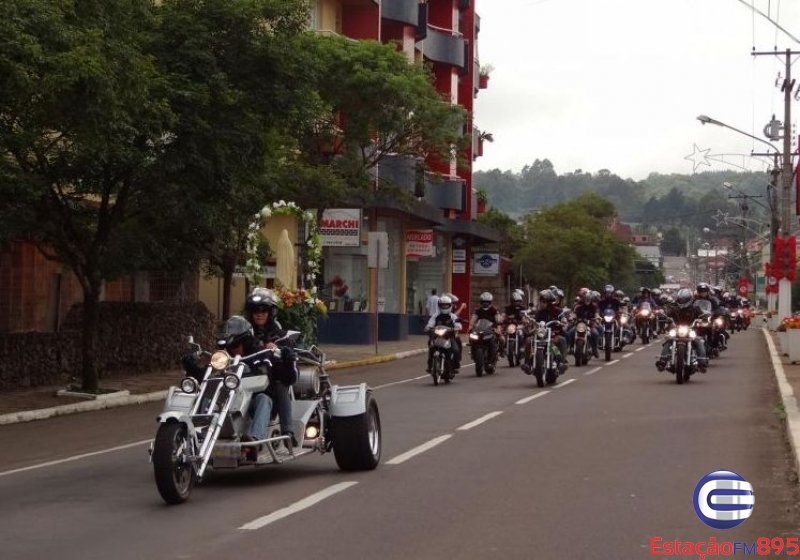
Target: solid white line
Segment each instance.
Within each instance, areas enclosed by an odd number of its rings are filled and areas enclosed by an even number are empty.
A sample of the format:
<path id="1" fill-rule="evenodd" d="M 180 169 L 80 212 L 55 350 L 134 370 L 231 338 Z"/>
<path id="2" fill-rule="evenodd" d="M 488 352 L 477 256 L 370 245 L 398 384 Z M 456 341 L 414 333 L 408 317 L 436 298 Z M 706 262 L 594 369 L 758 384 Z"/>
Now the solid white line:
<path id="1" fill-rule="evenodd" d="M 549 390 L 545 390 L 540 392 L 524 398 L 517 401 L 516 402 L 515 404 L 522 405 L 520 404 L 525 404 L 535 399 L 543 396 L 549 393 L 550 392 Z"/>
<path id="2" fill-rule="evenodd" d="M 638 352 L 643 350 L 650 346 L 649 345 L 649 344 L 645 346 L 642 346 L 636 349 L 635 352 Z"/>
<path id="3" fill-rule="evenodd" d="M 554 389 L 557 389 L 568 385 L 571 383 L 575 382 L 577 379 L 573 378 L 570 379 L 565 381 L 554 386 Z"/>
<path id="4" fill-rule="evenodd" d="M 457 430 L 468 430 L 485 422 L 493 418 L 502 414 L 502 411 L 496 411 L 487 414 L 473 421 L 463 425 L 457 428 Z"/>
<path id="5" fill-rule="evenodd" d="M 627 358 L 634 355 L 634 354 L 635 353 L 631 352 L 629 353 L 628 353 L 622 356 L 623 360 L 625 358 Z"/>
<path id="6" fill-rule="evenodd" d="M 311 507 L 319 502 L 347 489 L 357 484 L 355 480 L 336 484 L 300 500 L 292 505 L 256 519 L 240 527 L 239 530 L 257 530 L 277 521 Z"/>
<path id="7" fill-rule="evenodd" d="M 617 360 L 613 360 L 608 362 L 603 365 L 607 366 L 612 365 L 620 361 L 619 360 L 618 358 Z"/>
<path id="8" fill-rule="evenodd" d="M 113 452 L 127 449 L 149 443 L 153 440 L 151 439 L 150 439 L 140 441 L 94 452 L 87 453 L 66 458 L 47 462 L 2 472 L 0 472 L 0 477 L 38 469 L 78 460 L 94 456 Z"/>
<path id="9" fill-rule="evenodd" d="M 800 469 L 800 437 L 800 410 L 792 388 L 788 381 L 783 367 L 781 358 L 772 339 L 770 332 L 766 329 L 762 329 L 768 346 L 772 363 L 775 373 L 782 399 L 789 437 L 794 452 L 795 466 L 796 470 Z"/>
<path id="10" fill-rule="evenodd" d="M 383 385 L 372 387 L 372 389 L 380 389 L 392 386 L 406 383 L 430 377 L 429 373 L 421 376 L 416 377 L 395 382 L 388 383 Z"/>
<path id="11" fill-rule="evenodd" d="M 419 446 L 408 451 L 389 460 L 385 464 L 395 465 L 403 463 L 409 459 L 430 449 L 452 437 L 452 434 L 447 434 L 433 439 Z"/>
<path id="12" fill-rule="evenodd" d="M 587 376 L 590 375 L 591 375 L 601 370 L 603 368 L 601 367 L 597 367 L 583 373 Z"/>

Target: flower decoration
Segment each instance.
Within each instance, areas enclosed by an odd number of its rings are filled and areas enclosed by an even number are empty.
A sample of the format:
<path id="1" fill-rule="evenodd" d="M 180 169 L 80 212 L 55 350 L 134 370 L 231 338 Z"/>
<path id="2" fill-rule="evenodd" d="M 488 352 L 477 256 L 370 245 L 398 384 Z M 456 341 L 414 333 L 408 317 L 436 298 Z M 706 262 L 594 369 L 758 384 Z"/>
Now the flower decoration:
<path id="1" fill-rule="evenodd" d="M 301 289 L 291 290 L 279 286 L 274 291 L 279 300 L 278 320 L 283 327 L 303 332 L 303 341 L 308 347 L 317 343 L 317 324 L 318 318 L 327 315 L 327 308 L 322 300 L 316 298 L 316 289 L 308 290 Z"/>
<path id="2" fill-rule="evenodd" d="M 304 210 L 291 201 L 280 200 L 262 208 L 254 217 L 253 221 L 250 225 L 247 240 L 247 255 L 245 269 L 248 280 L 254 284 L 259 284 L 263 281 L 262 266 L 258 259 L 257 252 L 260 239 L 260 231 L 266 221 L 273 215 L 290 215 L 302 220 L 306 226 L 306 242 L 307 246 L 306 257 L 306 268 L 305 283 L 313 286 L 316 278 L 320 271 L 320 262 L 322 258 L 322 242 L 315 211 Z M 316 293 L 315 287 L 311 290 Z"/>
<path id="3" fill-rule="evenodd" d="M 783 319 L 777 330 L 781 332 L 784 332 L 789 329 L 800 329 L 800 317 L 796 316 L 788 317 Z"/>

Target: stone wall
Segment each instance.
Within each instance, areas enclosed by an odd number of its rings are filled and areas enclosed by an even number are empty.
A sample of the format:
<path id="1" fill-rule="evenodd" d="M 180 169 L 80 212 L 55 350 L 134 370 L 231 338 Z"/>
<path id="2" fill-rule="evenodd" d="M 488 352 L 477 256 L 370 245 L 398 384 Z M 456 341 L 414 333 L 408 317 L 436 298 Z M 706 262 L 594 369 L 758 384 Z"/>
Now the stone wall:
<path id="1" fill-rule="evenodd" d="M 215 325 L 215 318 L 202 303 L 172 304 L 163 303 L 103 302 L 100 306 L 97 334 L 96 365 L 102 379 L 115 375 L 169 370 L 178 367 L 179 359 L 188 349 L 184 338 L 189 334 L 206 349 L 210 349 L 213 342 L 212 335 Z M 81 364 L 80 346 L 81 334 L 82 306 L 76 305 L 70 311 L 59 333 L 14 333 L 0 334 L 0 391 L 7 391 L 21 388 L 62 384 L 80 376 Z"/>

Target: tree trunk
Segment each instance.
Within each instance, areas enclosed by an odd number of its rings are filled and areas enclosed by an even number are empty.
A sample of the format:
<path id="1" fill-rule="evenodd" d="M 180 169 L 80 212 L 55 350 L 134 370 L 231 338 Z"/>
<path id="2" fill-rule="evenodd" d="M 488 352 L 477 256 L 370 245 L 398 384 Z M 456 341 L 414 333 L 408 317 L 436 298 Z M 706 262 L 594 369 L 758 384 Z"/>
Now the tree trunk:
<path id="1" fill-rule="evenodd" d="M 98 385 L 99 377 L 95 365 L 95 337 L 97 329 L 98 315 L 99 289 L 84 289 L 82 336 L 81 344 L 82 366 L 82 382 L 81 387 L 83 392 L 90 393 L 96 393 L 98 390 Z"/>

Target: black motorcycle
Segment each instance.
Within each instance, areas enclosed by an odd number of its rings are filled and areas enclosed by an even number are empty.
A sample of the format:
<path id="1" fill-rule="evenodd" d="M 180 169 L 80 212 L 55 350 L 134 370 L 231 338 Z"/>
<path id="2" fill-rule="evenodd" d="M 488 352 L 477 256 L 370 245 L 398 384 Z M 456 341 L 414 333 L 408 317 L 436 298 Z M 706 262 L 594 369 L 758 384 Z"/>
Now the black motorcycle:
<path id="1" fill-rule="evenodd" d="M 486 319 L 481 319 L 477 321 L 469 335 L 469 340 L 471 357 L 474 362 L 477 377 L 481 377 L 485 371 L 488 375 L 495 372 L 498 355 L 498 346 L 497 335 L 492 322 Z"/>
<path id="2" fill-rule="evenodd" d="M 443 380 L 445 384 L 449 384 L 452 380 L 455 374 L 456 357 L 455 338 L 457 336 L 454 329 L 445 325 L 440 325 L 433 328 L 430 334 L 429 344 L 433 350 L 431 369 L 431 375 L 433 379 L 434 385 L 439 385 L 439 381 Z"/>

